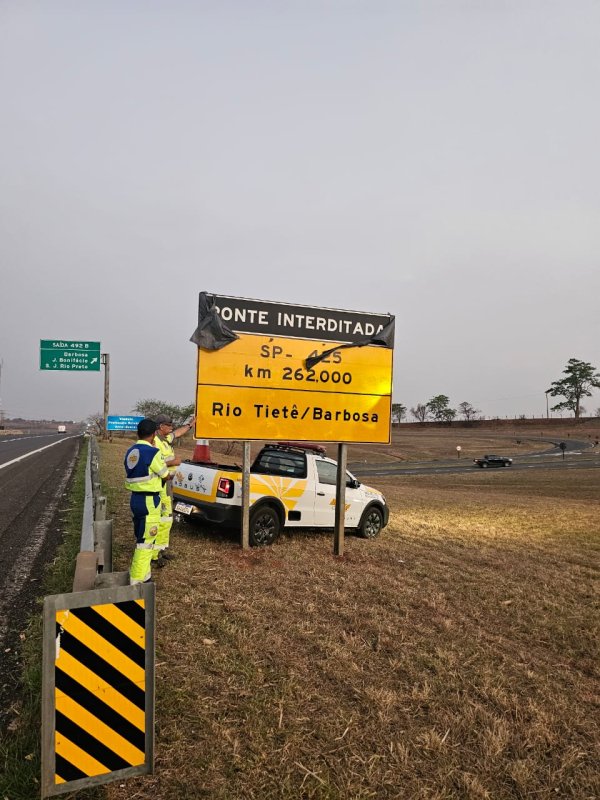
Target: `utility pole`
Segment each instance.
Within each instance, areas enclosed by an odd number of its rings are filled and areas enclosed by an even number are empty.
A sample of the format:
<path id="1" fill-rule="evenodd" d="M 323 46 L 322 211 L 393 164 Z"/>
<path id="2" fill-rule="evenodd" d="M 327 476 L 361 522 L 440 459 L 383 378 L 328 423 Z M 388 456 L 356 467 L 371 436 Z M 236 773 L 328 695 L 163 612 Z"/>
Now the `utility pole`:
<path id="1" fill-rule="evenodd" d="M 103 438 L 105 441 L 108 437 L 107 424 L 109 408 L 109 377 L 110 355 L 106 353 L 101 355 L 101 362 L 104 366 L 104 410 L 103 414 L 104 418 L 103 431 Z"/>

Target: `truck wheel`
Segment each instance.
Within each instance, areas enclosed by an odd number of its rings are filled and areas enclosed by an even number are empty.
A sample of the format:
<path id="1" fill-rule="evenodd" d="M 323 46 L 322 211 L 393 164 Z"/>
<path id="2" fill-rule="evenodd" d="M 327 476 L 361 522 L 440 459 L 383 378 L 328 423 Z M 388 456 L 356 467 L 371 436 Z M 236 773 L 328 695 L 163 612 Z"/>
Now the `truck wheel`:
<path id="1" fill-rule="evenodd" d="M 377 537 L 382 529 L 383 521 L 383 517 L 382 513 L 378 507 L 372 505 L 366 512 L 359 526 L 359 534 L 364 538 L 369 539 L 373 539 Z"/>
<path id="2" fill-rule="evenodd" d="M 488 468 L 488 464 L 484 462 L 484 463 L 481 464 L 481 467 L 484 468 Z"/>
<path id="3" fill-rule="evenodd" d="M 251 546 L 263 546 L 272 544 L 277 539 L 280 529 L 280 520 L 278 514 L 272 507 L 263 505 L 251 512 L 249 523 L 249 540 Z"/>

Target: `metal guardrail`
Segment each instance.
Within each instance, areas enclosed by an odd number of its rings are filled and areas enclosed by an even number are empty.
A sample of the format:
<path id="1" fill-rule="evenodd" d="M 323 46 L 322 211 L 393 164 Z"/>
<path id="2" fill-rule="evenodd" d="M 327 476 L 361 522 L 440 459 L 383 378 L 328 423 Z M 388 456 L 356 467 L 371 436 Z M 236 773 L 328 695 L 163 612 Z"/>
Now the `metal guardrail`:
<path id="1" fill-rule="evenodd" d="M 92 453 L 96 439 L 91 436 L 88 441 L 88 448 L 85 478 L 85 495 L 81 536 L 80 551 L 91 551 L 94 549 L 93 544 L 93 533 L 94 503 L 92 477 Z"/>
<path id="2" fill-rule="evenodd" d="M 99 449 L 95 437 L 89 437 L 85 481 L 85 493 L 80 550 L 77 559 L 72 593 L 48 596 L 44 600 L 42 679 L 42 720 L 41 797 L 46 798 L 152 772 L 154 755 L 155 607 L 155 588 L 153 584 L 129 585 L 129 572 L 112 572 L 112 520 L 107 520 L 107 499 L 101 494 Z M 130 687 L 127 706 L 135 708 L 136 722 L 132 725 L 119 688 L 110 692 L 92 692 L 87 686 Z M 117 621 L 118 616 L 127 621 L 127 636 L 123 634 Z M 137 679 L 133 684 L 133 668 Z"/>
<path id="3" fill-rule="evenodd" d="M 85 479 L 85 491 L 80 548 L 77 558 L 72 592 L 86 591 L 96 588 L 111 586 L 128 585 L 128 572 L 113 573 L 113 522 L 107 518 L 107 498 L 101 494 L 100 469 L 100 453 L 96 436 L 90 436 L 88 440 L 88 450 Z"/>

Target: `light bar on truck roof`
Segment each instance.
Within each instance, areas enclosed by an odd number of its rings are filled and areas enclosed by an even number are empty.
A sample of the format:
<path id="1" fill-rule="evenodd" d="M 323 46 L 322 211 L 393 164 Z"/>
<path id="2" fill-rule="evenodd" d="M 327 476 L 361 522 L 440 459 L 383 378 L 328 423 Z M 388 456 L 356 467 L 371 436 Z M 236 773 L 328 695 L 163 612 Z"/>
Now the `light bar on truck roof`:
<path id="1" fill-rule="evenodd" d="M 265 446 L 272 448 L 290 448 L 313 452 L 322 455 L 326 455 L 326 448 L 320 444 L 303 442 L 287 441 L 272 443 Z"/>

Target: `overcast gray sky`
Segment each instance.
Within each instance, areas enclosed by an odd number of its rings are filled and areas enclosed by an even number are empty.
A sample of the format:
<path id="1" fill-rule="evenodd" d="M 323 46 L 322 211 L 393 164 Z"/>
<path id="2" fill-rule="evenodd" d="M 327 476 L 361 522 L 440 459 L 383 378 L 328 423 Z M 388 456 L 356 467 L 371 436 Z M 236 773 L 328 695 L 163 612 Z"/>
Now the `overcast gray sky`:
<path id="1" fill-rule="evenodd" d="M 442 392 L 454 407 L 466 400 L 490 416 L 545 414 L 545 390 L 573 356 L 600 366 L 600 4 L 594 0 L 453 0 L 205 0 L 0 1 L 0 343 L 2 408 L 7 416 L 80 420 L 103 407 L 103 374 L 39 371 L 39 339 L 97 340 L 111 357 L 111 414 L 129 414 L 138 399 L 153 397 L 180 404 L 194 401 L 196 352 L 189 339 L 196 326 L 199 291 L 334 308 L 395 313 L 394 400 L 410 407 Z M 584 403 L 590 413 L 600 405 L 599 392 Z"/>

